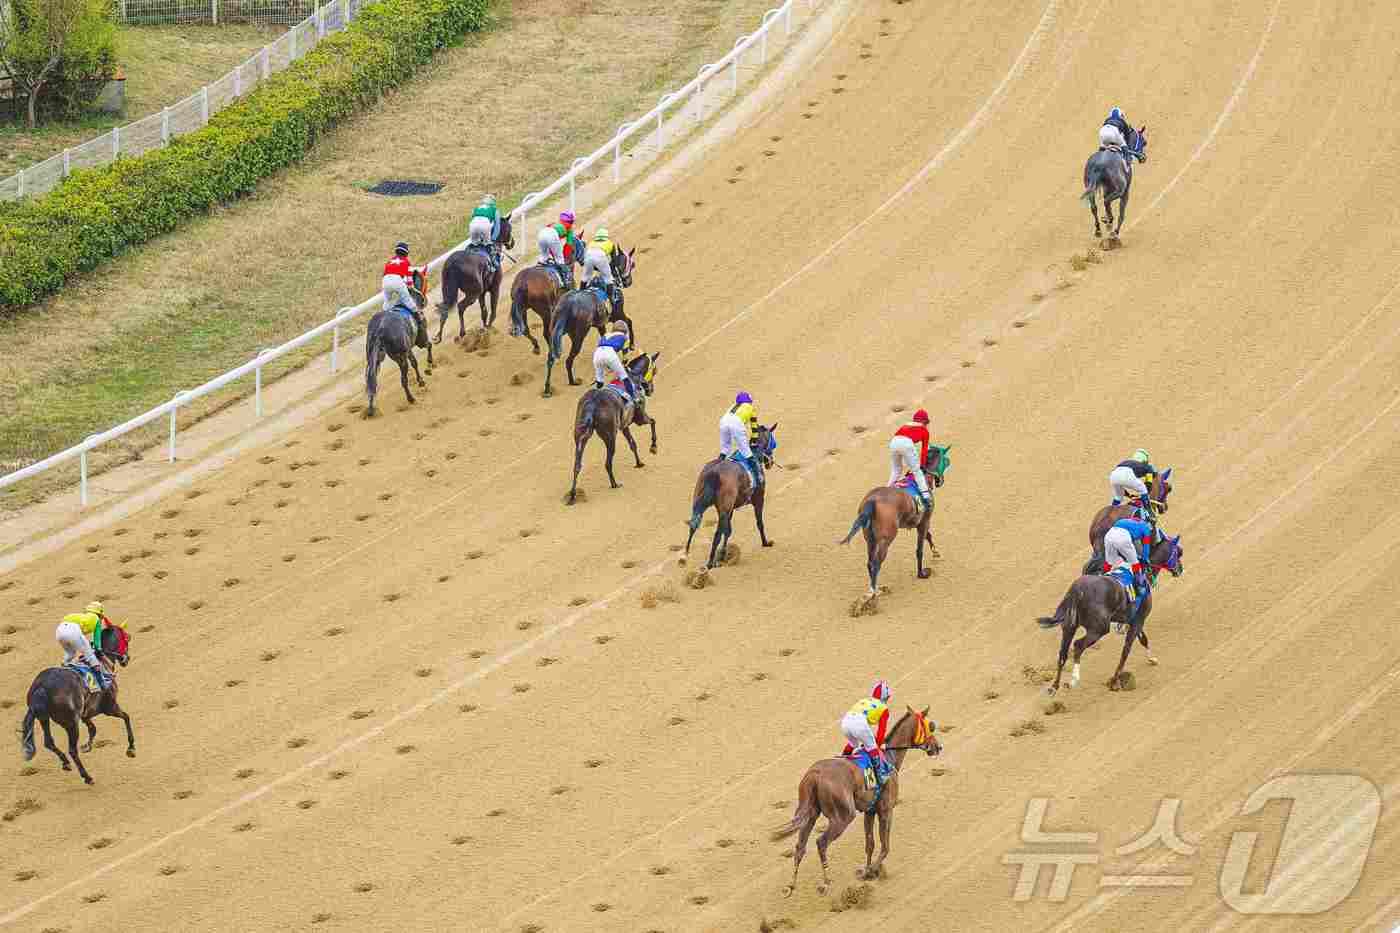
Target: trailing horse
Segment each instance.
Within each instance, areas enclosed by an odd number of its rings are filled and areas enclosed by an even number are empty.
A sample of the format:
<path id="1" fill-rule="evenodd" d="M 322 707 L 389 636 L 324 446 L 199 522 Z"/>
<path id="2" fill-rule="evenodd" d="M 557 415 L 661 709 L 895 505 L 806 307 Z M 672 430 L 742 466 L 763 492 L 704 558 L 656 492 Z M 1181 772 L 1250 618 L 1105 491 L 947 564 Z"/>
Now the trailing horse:
<path id="1" fill-rule="evenodd" d="M 411 365 L 420 388 L 426 387 L 413 350 L 415 346 L 428 351 L 428 374 L 432 372 L 432 347 L 428 337 L 428 325 L 421 311 L 415 311 L 411 323 L 408 316 L 397 310 L 381 310 L 372 317 L 367 328 L 366 351 L 366 388 L 368 401 L 366 417 L 375 416 L 375 401 L 378 390 L 378 371 L 386 356 L 392 358 L 400 368 L 402 385 L 409 404 L 416 402 L 408 384 L 408 369 Z"/>
<path id="2" fill-rule="evenodd" d="M 771 547 L 774 542 L 766 537 L 763 514 L 766 486 L 756 486 L 748 469 L 742 464 L 722 456 L 702 466 L 692 498 L 692 512 L 688 523 L 689 531 L 685 551 L 689 553 L 691 543 L 706 510 L 713 505 L 718 513 L 718 521 L 706 567 L 712 568 L 724 560 L 732 530 L 732 513 L 745 505 L 753 505 L 758 530 L 763 547 Z M 758 425 L 756 441 L 750 448 L 767 469 L 773 462 L 772 453 L 776 446 L 774 434 L 777 423 L 770 427 Z"/>
<path id="3" fill-rule="evenodd" d="M 552 396 L 552 367 L 563 355 L 563 339 L 566 334 L 570 337 L 570 351 L 564 363 L 570 386 L 582 384 L 574 376 L 573 365 L 583 346 L 583 342 L 589 329 L 596 328 L 601 339 L 605 334 L 605 325 L 612 321 L 624 321 L 628 327 L 628 349 L 635 349 L 637 341 L 634 325 L 625 313 L 621 289 L 615 307 L 591 288 L 585 287 L 564 293 L 553 310 L 552 325 L 546 332 L 549 351 L 546 362 L 545 397 Z M 615 282 L 622 288 L 631 287 L 635 263 L 633 257 L 635 250 L 625 253 L 620 247 L 613 252 L 610 263 Z"/>
<path id="4" fill-rule="evenodd" d="M 547 343 L 550 337 L 552 317 L 555 308 L 564 292 L 554 272 L 540 265 L 534 265 L 523 270 L 514 277 L 511 292 L 511 336 L 527 336 L 536 355 L 540 353 L 539 344 L 529 329 L 527 311 L 534 310 L 541 318 L 541 332 Z M 551 394 L 546 385 L 545 396 Z"/>
<path id="5" fill-rule="evenodd" d="M 449 255 L 442 268 L 441 302 L 436 306 L 440 317 L 440 328 L 433 342 L 441 343 L 446 322 L 455 304 L 459 318 L 459 340 L 466 335 L 464 311 L 471 302 L 476 301 L 479 305 L 483 329 L 489 327 L 495 320 L 502 277 L 502 271 L 489 272 L 489 260 L 478 249 L 460 249 Z M 500 216 L 499 229 L 493 244 L 505 250 L 514 249 L 513 232 L 509 216 Z M 490 297 L 489 315 L 486 303 L 488 293 Z"/>
<path id="6" fill-rule="evenodd" d="M 621 431 L 634 455 L 637 469 L 644 466 L 637 451 L 637 445 L 630 431 L 631 425 L 650 425 L 651 433 L 650 453 L 657 453 L 656 421 L 645 410 L 645 398 L 651 396 L 659 351 L 654 355 L 641 354 L 626 365 L 633 383 L 644 397 L 640 406 L 632 401 L 624 402 L 620 395 L 608 387 L 588 389 L 578 401 L 573 435 L 575 447 L 572 485 L 566 503 L 575 504 L 577 494 L 577 481 L 581 466 L 584 447 L 594 433 L 598 434 L 606 448 L 606 466 L 611 488 L 620 488 L 613 472 L 613 462 L 617 432 Z"/>
<path id="7" fill-rule="evenodd" d="M 1089 157 L 1083 171 L 1084 190 L 1080 198 L 1090 207 L 1095 227 L 1095 237 L 1103 237 L 1095 195 L 1101 189 L 1103 193 L 1104 209 L 1108 225 L 1113 228 L 1109 238 L 1116 243 L 1124 221 L 1132 180 L 1132 162 L 1134 158 L 1146 163 L 1146 124 L 1135 130 L 1129 127 L 1127 143 L 1131 155 L 1110 149 L 1101 149 Z M 1116 226 L 1111 204 L 1115 199 L 1121 202 Z"/>
<path id="8" fill-rule="evenodd" d="M 858 873 L 864 880 L 878 877 L 889 851 L 893 808 L 898 804 L 899 776 L 907 751 L 921 750 L 931 757 L 941 753 L 942 747 L 935 736 L 936 724 L 928 719 L 929 707 L 919 713 L 906 706 L 906 712 L 889 732 L 887 750 L 894 769 L 878 792 L 867 789 L 861 768 L 853 760 L 839 757 L 819 760 L 810 767 L 801 779 L 794 815 L 788 823 L 771 834 L 774 841 L 799 833 L 793 852 L 794 867 L 792 881 L 782 890 L 785 898 L 793 893 L 810 834 L 820 816 L 827 817 L 828 826 L 816 841 L 824 878 L 816 890 L 824 895 L 830 887 L 828 848 L 846 829 L 859 812 L 865 816 L 866 864 Z M 881 848 L 878 859 L 874 859 L 874 824 L 878 818 Z"/>
<path id="9" fill-rule="evenodd" d="M 1070 687 L 1077 687 L 1080 681 L 1080 663 L 1083 653 L 1107 634 L 1111 624 L 1128 624 L 1132 607 L 1125 587 L 1112 576 L 1084 574 L 1074 581 L 1052 617 L 1042 617 L 1036 620 L 1042 628 L 1061 628 L 1062 632 L 1056 679 L 1048 693 L 1054 694 L 1060 687 L 1063 671 L 1074 635 L 1081 626 L 1086 634 L 1074 642 L 1073 666 Z M 1107 685 L 1113 690 L 1119 689 L 1124 669 L 1134 641 L 1139 640 L 1148 648 L 1143 626 L 1152 609 L 1152 593 L 1149 587 L 1136 617 L 1131 622 L 1117 668 Z M 1174 576 L 1180 576 L 1183 571 L 1181 560 L 1183 553 L 1179 537 L 1162 539 L 1154 545 L 1148 558 L 1154 572 L 1164 568 Z"/>
<path id="10" fill-rule="evenodd" d="M 87 726 L 88 738 L 81 751 L 91 752 L 96 734 L 95 716 L 104 715 L 120 718 L 125 724 L 128 741 L 127 757 L 135 757 L 134 737 L 129 716 L 118 704 L 116 675 L 112 672 L 112 686 L 100 692 L 89 691 L 83 674 L 71 667 L 53 667 L 41 671 L 33 681 L 27 695 L 27 710 L 21 726 L 21 747 L 25 761 L 32 760 L 36 752 L 34 731 L 36 722 L 42 727 L 44 746 L 58 757 L 64 771 L 72 770 L 68 758 L 54 743 L 50 726 L 51 721 L 63 727 L 67 734 L 69 755 L 85 783 L 92 784 L 93 780 L 80 759 L 77 741 L 80 721 Z M 115 658 L 123 667 L 129 662 L 128 648 L 130 635 L 122 629 L 107 628 L 103 630 L 100 656 Z M 103 657 L 100 662 L 111 671 Z"/>
<path id="11" fill-rule="evenodd" d="M 847 545 L 857 533 L 863 532 L 867 545 L 867 565 L 870 583 L 869 598 L 878 597 L 878 576 L 890 546 L 900 529 L 916 529 L 916 566 L 918 579 L 927 579 L 932 571 L 924 566 L 924 545 L 927 540 L 933 558 L 940 556 L 929 530 L 932 508 L 924 509 L 913 495 L 892 486 L 881 486 L 870 490 L 863 499 L 849 533 L 838 543 Z M 951 448 L 931 444 L 925 463 L 921 467 L 933 488 L 941 488 L 950 461 L 947 453 Z"/>

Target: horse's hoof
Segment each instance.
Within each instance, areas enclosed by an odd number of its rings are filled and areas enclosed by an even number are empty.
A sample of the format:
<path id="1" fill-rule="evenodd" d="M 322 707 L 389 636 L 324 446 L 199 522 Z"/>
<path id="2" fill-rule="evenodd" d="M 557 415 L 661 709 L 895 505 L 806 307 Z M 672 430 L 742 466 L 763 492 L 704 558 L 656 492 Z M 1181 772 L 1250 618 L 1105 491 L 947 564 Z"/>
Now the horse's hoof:
<path id="1" fill-rule="evenodd" d="M 645 462 L 638 461 L 635 466 L 636 469 L 640 469 L 645 467 Z"/>
<path id="2" fill-rule="evenodd" d="M 430 366 L 424 370 L 426 376 L 427 375 L 429 376 L 433 375 L 433 370 Z"/>
<path id="3" fill-rule="evenodd" d="M 134 749 L 128 749 L 126 753 L 128 758 L 136 758 L 136 753 Z"/>
<path id="4" fill-rule="evenodd" d="M 542 398 L 552 398 L 554 393 L 550 389 L 546 389 L 542 394 Z"/>
<path id="5" fill-rule="evenodd" d="M 93 779 L 89 776 L 83 778 L 85 784 L 89 785 L 93 785 L 95 783 Z"/>
<path id="6" fill-rule="evenodd" d="M 1159 660 L 1154 656 L 1148 655 L 1146 660 L 1149 665 L 1156 666 L 1159 664 Z"/>
<path id="7" fill-rule="evenodd" d="M 931 559 L 938 559 L 942 557 L 941 552 L 934 548 L 930 548 L 930 555 Z"/>
<path id="8" fill-rule="evenodd" d="M 1045 689 L 1045 694 L 1052 697 L 1056 694 L 1057 690 L 1054 686 L 1047 686 Z"/>
<path id="9" fill-rule="evenodd" d="M 66 761 L 61 763 L 62 770 L 67 771 L 71 771 L 72 769 L 71 765 Z"/>
<path id="10" fill-rule="evenodd" d="M 541 351 L 538 347 L 533 347 L 532 351 L 534 355 L 540 355 Z"/>
<path id="11" fill-rule="evenodd" d="M 823 896 L 827 894 L 829 890 L 829 885 L 825 883 L 819 883 L 816 888 L 818 894 Z"/>
<path id="12" fill-rule="evenodd" d="M 918 579 L 928 579 L 933 574 L 929 568 L 925 568 L 918 571 L 917 575 Z"/>
<path id="13" fill-rule="evenodd" d="M 762 542 L 762 547 L 768 548 L 774 546 L 775 540 L 770 539 Z"/>
<path id="14" fill-rule="evenodd" d="M 786 898 L 790 898 L 794 891 L 794 887 L 791 885 L 785 885 L 782 890 L 782 897 Z"/>

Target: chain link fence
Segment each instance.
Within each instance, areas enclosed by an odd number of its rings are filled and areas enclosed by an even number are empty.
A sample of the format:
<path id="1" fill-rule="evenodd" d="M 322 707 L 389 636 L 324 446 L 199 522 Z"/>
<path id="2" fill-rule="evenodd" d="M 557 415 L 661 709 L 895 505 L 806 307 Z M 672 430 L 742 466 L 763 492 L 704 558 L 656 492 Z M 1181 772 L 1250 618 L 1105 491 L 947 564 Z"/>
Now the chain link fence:
<path id="1" fill-rule="evenodd" d="M 50 191 L 74 170 L 103 166 L 122 156 L 136 156 L 165 145 L 175 137 L 206 126 L 211 115 L 227 107 L 273 73 L 284 69 L 317 45 L 325 35 L 344 29 L 368 0 L 333 0 L 318 6 L 265 0 L 211 0 L 202 6 L 211 22 L 228 6 L 244 9 L 311 9 L 310 14 L 295 22 L 288 31 L 231 71 L 190 96 L 154 114 L 80 144 L 0 181 L 0 200 L 13 200 Z M 193 11 L 198 5 L 188 0 L 128 0 L 128 5 L 164 9 L 187 8 Z M 281 22 L 272 18 L 258 22 Z"/>
<path id="2" fill-rule="evenodd" d="M 314 13 L 317 5 L 313 0 L 118 0 L 117 11 L 121 22 L 132 25 L 218 23 L 251 23 L 261 25 L 292 25 L 302 22 Z"/>

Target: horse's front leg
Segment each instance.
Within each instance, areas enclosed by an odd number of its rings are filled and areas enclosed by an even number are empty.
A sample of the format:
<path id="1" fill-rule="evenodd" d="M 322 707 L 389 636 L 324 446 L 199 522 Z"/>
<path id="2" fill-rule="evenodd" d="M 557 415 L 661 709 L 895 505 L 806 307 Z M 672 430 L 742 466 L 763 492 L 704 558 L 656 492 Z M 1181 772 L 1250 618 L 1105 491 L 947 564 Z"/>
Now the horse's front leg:
<path id="1" fill-rule="evenodd" d="M 916 558 L 917 578 L 922 580 L 930 577 L 932 572 L 930 568 L 924 567 L 924 545 L 927 534 L 927 523 L 928 519 L 926 514 L 925 520 L 915 528 L 916 544 Z"/>
<path id="2" fill-rule="evenodd" d="M 1122 228 L 1126 215 L 1126 210 L 1128 202 L 1128 190 L 1125 190 L 1123 195 L 1120 200 L 1117 225 L 1113 235 L 1117 238 Z"/>
<path id="3" fill-rule="evenodd" d="M 1109 688 L 1114 691 L 1121 689 L 1121 679 L 1133 645 L 1141 629 L 1141 620 L 1135 622 L 1125 638 L 1123 648 L 1117 668 L 1108 683 Z"/>
<path id="4" fill-rule="evenodd" d="M 765 497 L 764 492 L 761 487 L 754 495 L 752 503 L 755 514 L 757 527 L 762 547 L 772 547 L 774 542 L 767 537 L 764 521 L 764 507 Z"/>
<path id="5" fill-rule="evenodd" d="M 890 852 L 890 836 L 892 824 L 893 811 L 892 807 L 881 806 L 878 811 L 881 850 L 878 858 L 870 873 L 870 877 L 879 877 L 882 871 L 883 863 Z"/>
<path id="6" fill-rule="evenodd" d="M 451 313 L 451 304 L 438 305 L 438 311 L 440 319 L 440 323 L 439 330 L 432 342 L 441 344 L 446 323 Z"/>
<path id="7" fill-rule="evenodd" d="M 643 468 L 644 464 L 640 459 L 637 445 L 628 425 L 623 425 L 621 430 L 634 456 L 636 468 Z"/>
<path id="8" fill-rule="evenodd" d="M 126 752 L 127 757 L 132 758 L 136 757 L 134 735 L 130 718 L 128 714 L 120 707 L 118 707 L 113 699 L 111 709 L 105 714 L 121 719 L 124 723 L 128 740 L 128 748 Z"/>
<path id="9" fill-rule="evenodd" d="M 646 415 L 651 434 L 650 449 L 650 453 L 654 454 L 658 453 L 656 420 L 648 412 Z"/>

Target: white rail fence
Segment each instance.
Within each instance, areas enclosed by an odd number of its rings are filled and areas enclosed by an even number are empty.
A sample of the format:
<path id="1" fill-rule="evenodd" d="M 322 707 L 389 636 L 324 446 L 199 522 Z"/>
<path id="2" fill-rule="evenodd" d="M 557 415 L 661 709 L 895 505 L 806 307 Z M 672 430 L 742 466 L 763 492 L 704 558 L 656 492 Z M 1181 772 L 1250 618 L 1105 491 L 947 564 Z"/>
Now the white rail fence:
<path id="1" fill-rule="evenodd" d="M 330 0 L 316 7 L 314 12 L 230 72 L 186 98 L 147 117 L 108 132 L 29 167 L 0 182 L 0 200 L 14 200 L 50 191 L 74 170 L 107 165 L 120 156 L 135 156 L 168 145 L 171 139 L 204 127 L 212 116 L 245 95 L 272 74 L 285 69 L 316 46 L 325 35 L 344 29 L 368 0 Z"/>
<path id="2" fill-rule="evenodd" d="M 619 184 L 625 143 L 634 143 L 628 157 L 646 151 L 658 156 L 668 143 L 667 127 L 672 127 L 671 139 L 679 139 L 688 128 L 700 125 L 706 117 L 706 95 L 712 86 L 723 86 L 730 96 L 738 92 L 740 68 L 762 68 L 768 61 L 770 33 L 781 27 L 783 39 L 791 35 L 794 0 L 788 0 L 781 6 L 765 13 L 758 30 L 737 40 L 731 51 L 717 62 L 702 66 L 694 79 L 681 88 L 661 97 L 657 105 L 644 115 L 621 125 L 613 138 L 592 153 L 574 160 L 569 170 L 545 188 L 527 195 L 511 213 L 512 224 L 524 226 L 527 214 L 567 188 L 570 209 L 576 209 L 579 183 L 594 179 Z M 355 306 L 341 309 L 332 319 L 275 348 L 259 351 L 250 361 L 191 390 L 178 391 L 171 400 L 50 457 L 0 477 L 0 490 L 45 473 L 77 457 L 80 467 L 79 489 L 81 506 L 89 505 L 89 451 L 163 418 L 168 419 L 167 461 L 174 463 L 177 453 L 179 408 L 252 375 L 255 420 L 263 417 L 262 369 L 294 351 L 329 335 L 331 340 L 329 366 L 332 373 L 338 372 L 343 331 L 357 318 L 382 305 L 377 294 Z M 429 262 L 429 272 L 436 272 L 452 252 L 465 246 L 461 244 Z M 815 7 L 817 0 L 805 0 L 809 10 Z"/>

